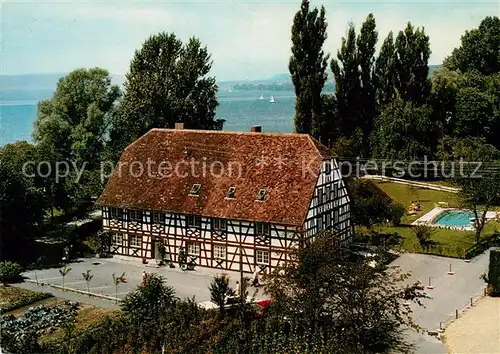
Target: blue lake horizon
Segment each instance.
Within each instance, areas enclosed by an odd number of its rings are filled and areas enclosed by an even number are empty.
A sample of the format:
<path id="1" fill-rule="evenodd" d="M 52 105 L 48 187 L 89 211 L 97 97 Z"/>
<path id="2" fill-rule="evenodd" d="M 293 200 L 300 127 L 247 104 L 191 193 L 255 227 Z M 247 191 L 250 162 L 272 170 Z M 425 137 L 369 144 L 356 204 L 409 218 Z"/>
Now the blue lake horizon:
<path id="1" fill-rule="evenodd" d="M 294 91 L 268 91 L 250 90 L 248 91 L 219 91 L 218 95 L 219 105 L 216 111 L 216 119 L 226 119 L 224 126 L 224 131 L 249 131 L 252 125 L 261 125 L 264 132 L 273 132 L 288 133 L 293 131 L 293 123 L 295 99 Z M 53 90 L 42 89 L 26 90 L 19 90 L 0 91 L 0 146 L 20 140 L 32 141 L 31 135 L 33 130 L 33 123 L 36 118 L 38 101 L 52 97 Z M 270 103 L 269 99 L 271 95 L 275 97 L 275 103 Z M 260 100 L 261 94 L 265 99 Z"/>

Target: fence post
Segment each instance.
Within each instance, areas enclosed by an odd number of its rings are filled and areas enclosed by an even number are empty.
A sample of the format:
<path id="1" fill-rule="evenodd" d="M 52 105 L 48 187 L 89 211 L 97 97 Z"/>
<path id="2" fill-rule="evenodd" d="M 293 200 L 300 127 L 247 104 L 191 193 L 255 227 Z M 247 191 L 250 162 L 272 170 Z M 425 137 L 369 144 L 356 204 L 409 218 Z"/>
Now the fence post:
<path id="1" fill-rule="evenodd" d="M 455 312 L 456 318 L 457 320 L 458 318 L 458 310 L 457 308 Z"/>

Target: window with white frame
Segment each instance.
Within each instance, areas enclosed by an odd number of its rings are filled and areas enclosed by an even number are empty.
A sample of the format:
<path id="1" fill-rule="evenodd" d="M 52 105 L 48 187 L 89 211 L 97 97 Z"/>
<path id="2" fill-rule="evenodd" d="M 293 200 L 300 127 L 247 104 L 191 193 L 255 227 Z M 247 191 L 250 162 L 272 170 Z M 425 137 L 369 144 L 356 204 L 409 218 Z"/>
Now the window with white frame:
<path id="1" fill-rule="evenodd" d="M 129 210 L 129 220 L 132 221 L 142 222 L 142 211 L 136 210 Z"/>
<path id="2" fill-rule="evenodd" d="M 255 234 L 258 235 L 262 236 L 266 236 L 270 235 L 270 225 L 266 223 L 256 223 L 255 226 Z"/>
<path id="3" fill-rule="evenodd" d="M 109 209 L 109 215 L 110 219 L 117 219 L 119 220 L 123 218 L 123 209 L 119 208 L 111 207 Z"/>
<path id="4" fill-rule="evenodd" d="M 227 220 L 225 219 L 217 218 L 213 218 L 212 221 L 212 230 L 219 231 L 223 231 L 227 230 Z"/>
<path id="5" fill-rule="evenodd" d="M 213 255 L 215 259 L 226 259 L 226 246 L 220 245 L 214 245 L 213 251 Z"/>
<path id="6" fill-rule="evenodd" d="M 261 264 L 269 264 L 269 253 L 268 251 L 256 250 L 256 263 Z"/>
<path id="7" fill-rule="evenodd" d="M 200 228 L 201 226 L 201 218 L 200 216 L 188 215 L 187 218 L 187 226 L 191 228 Z"/>
<path id="8" fill-rule="evenodd" d="M 200 255 L 201 251 L 200 247 L 200 243 L 194 242 L 189 242 L 191 243 L 187 243 L 187 253 L 190 255 Z"/>
<path id="9" fill-rule="evenodd" d="M 141 247 L 142 245 L 142 236 L 134 235 L 129 235 L 129 243 L 130 247 Z"/>
<path id="10" fill-rule="evenodd" d="M 165 214 L 161 212 L 153 212 L 153 223 L 160 224 L 164 224 L 165 222 Z"/>
<path id="11" fill-rule="evenodd" d="M 122 234 L 114 233 L 113 232 L 111 241 L 113 245 L 122 245 L 123 237 L 123 235 Z"/>

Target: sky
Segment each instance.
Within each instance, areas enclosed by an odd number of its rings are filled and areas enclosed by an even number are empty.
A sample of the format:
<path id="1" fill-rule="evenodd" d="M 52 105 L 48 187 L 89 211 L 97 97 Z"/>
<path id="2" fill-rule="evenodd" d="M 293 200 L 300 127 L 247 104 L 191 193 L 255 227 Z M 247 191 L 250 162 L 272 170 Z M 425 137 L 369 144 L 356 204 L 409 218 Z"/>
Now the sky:
<path id="1" fill-rule="evenodd" d="M 102 67 L 114 74 L 126 74 L 134 53 L 150 35 L 163 31 L 174 32 L 182 41 L 196 35 L 212 54 L 213 64 L 211 72 L 218 80 L 256 80 L 287 72 L 291 46 L 290 33 L 293 18 L 300 6 L 300 1 L 125 1 L 118 2 L 100 1 L 17 1 L 1 0 L 1 32 L 0 73 L 4 75 L 35 73 L 56 73 L 67 72 L 80 67 Z M 416 26 L 423 26 L 430 39 L 432 53 L 429 64 L 440 64 L 460 43 L 460 37 L 465 30 L 475 28 L 486 15 L 500 16 L 500 1 L 351 1 L 312 1 L 311 6 L 325 6 L 328 25 L 328 36 L 324 50 L 335 56 L 350 20 L 358 29 L 369 12 L 374 14 L 379 34 L 379 46 L 390 31 L 399 32 L 409 21 Z"/>

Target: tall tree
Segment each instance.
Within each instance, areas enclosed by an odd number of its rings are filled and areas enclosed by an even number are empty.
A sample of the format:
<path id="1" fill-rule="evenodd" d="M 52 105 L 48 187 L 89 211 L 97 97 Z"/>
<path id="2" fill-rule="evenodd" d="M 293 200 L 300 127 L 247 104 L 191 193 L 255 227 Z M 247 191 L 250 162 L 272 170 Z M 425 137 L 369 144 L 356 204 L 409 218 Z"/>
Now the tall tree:
<path id="1" fill-rule="evenodd" d="M 93 166 L 97 165 L 100 160 L 100 154 L 103 150 L 108 131 L 109 122 L 117 100 L 120 96 L 119 87 L 111 84 L 111 78 L 107 70 L 99 68 L 91 69 L 77 69 L 59 80 L 53 99 L 41 101 L 38 107 L 38 114 L 33 135 L 36 142 L 58 154 L 60 158 L 82 162 L 84 161 Z"/>
<path id="2" fill-rule="evenodd" d="M 475 238 L 475 242 L 479 242 L 481 234 L 487 221 L 486 214 L 491 207 L 500 203 L 500 163 L 496 160 L 499 156 L 499 151 L 492 146 L 484 143 L 484 139 L 470 138 L 459 141 L 455 146 L 454 153 L 463 157 L 465 161 L 474 162 L 471 166 L 467 165 L 463 168 L 461 168 L 460 173 L 456 173 L 455 182 L 461 189 L 460 195 L 461 201 L 465 207 L 474 213 Z"/>
<path id="3" fill-rule="evenodd" d="M 463 73 L 475 70 L 484 75 L 489 75 L 500 72 L 500 18 L 496 16 L 488 16 L 481 21 L 479 28 L 468 31 L 461 37 L 461 46 L 455 49 L 450 56 L 445 59 L 444 66 L 451 70 L 458 70 Z"/>
<path id="4" fill-rule="evenodd" d="M 361 128 L 363 132 L 363 155 L 369 156 L 369 138 L 371 134 L 374 120 L 376 115 L 376 91 L 374 71 L 375 57 L 375 48 L 378 38 L 374 15 L 370 13 L 362 25 L 359 36 L 357 38 L 357 55 L 360 69 L 361 95 L 359 104 L 361 108 Z"/>
<path id="5" fill-rule="evenodd" d="M 412 102 L 405 101 L 401 98 L 397 98 L 387 105 L 376 119 L 372 143 L 372 148 L 374 156 L 382 158 L 410 160 L 432 155 L 437 146 L 437 138 L 435 134 L 436 127 L 431 120 L 431 110 L 427 105 L 417 106 Z"/>
<path id="6" fill-rule="evenodd" d="M 379 110 L 394 99 L 396 91 L 395 90 L 396 83 L 395 60 L 395 50 L 393 34 L 391 30 L 381 46 L 380 52 L 376 60 L 374 72 L 375 79 L 377 90 L 377 105 Z"/>
<path id="7" fill-rule="evenodd" d="M 319 12 L 317 8 L 310 10 L 310 5 L 308 0 L 302 0 L 301 8 L 295 15 L 292 28 L 292 55 L 289 62 L 289 69 L 292 81 L 294 85 L 296 97 L 295 112 L 295 131 L 298 133 L 305 133 L 313 135 L 316 138 L 325 141 L 325 132 L 322 132 L 322 104 L 321 93 L 327 78 L 326 68 L 329 56 L 324 54 L 322 47 L 327 37 L 326 31 L 327 27 L 325 16 L 325 10 L 322 6 Z"/>
<path id="8" fill-rule="evenodd" d="M 362 138 L 362 131 L 359 127 L 361 126 L 361 110 L 360 106 L 361 88 L 359 64 L 356 43 L 356 34 L 354 24 L 350 23 L 346 37 L 343 37 L 341 47 L 337 53 L 337 59 L 332 59 L 331 66 L 336 86 L 336 93 L 338 118 L 340 127 L 341 136 L 349 138 L 354 135 Z M 356 141 L 352 143 L 358 146 L 353 150 L 362 151 L 362 141 Z"/>
<path id="9" fill-rule="evenodd" d="M 67 210 L 72 204 L 71 200 L 98 194 L 101 187 L 98 176 L 99 166 L 109 132 L 108 128 L 111 118 L 115 111 L 115 105 L 117 100 L 121 95 L 119 87 L 111 84 L 111 78 L 107 70 L 99 68 L 77 69 L 59 80 L 54 94 L 51 99 L 41 101 L 38 106 L 37 118 L 34 124 L 33 136 L 42 159 L 50 164 L 50 170 L 44 172 L 47 176 L 45 180 L 45 193 L 51 205 Z M 66 168 L 74 164 L 80 169 L 85 169 L 77 181 L 78 173 L 73 169 L 60 171 L 59 175 L 55 175 L 57 166 L 61 167 L 64 162 Z M 64 177 L 68 171 L 70 174 Z"/>
<path id="10" fill-rule="evenodd" d="M 396 80 L 396 87 L 400 97 L 407 101 L 411 101 L 418 105 L 426 103 L 430 90 L 430 86 L 428 60 L 431 53 L 429 42 L 429 37 L 425 33 L 424 28 L 419 28 L 415 29 L 409 22 L 404 31 L 400 31 L 395 41 L 395 50 L 396 54 L 395 58 Z"/>
<path id="11" fill-rule="evenodd" d="M 129 71 L 126 76 L 125 92 L 118 116 L 113 122 L 111 134 L 111 149 L 119 154 L 125 146 L 148 131 L 153 128 L 173 128 L 176 122 L 183 122 L 186 128 L 194 129 L 222 129 L 223 120 L 215 120 L 215 110 L 218 104 L 216 94 L 218 89 L 215 78 L 207 76 L 211 68 L 212 63 L 210 54 L 197 38 L 191 38 L 185 45 L 173 34 L 162 32 L 148 38 L 143 44 L 141 49 L 137 50 L 131 62 Z"/>
<path id="12" fill-rule="evenodd" d="M 44 202 L 40 190 L 35 187 L 27 177 L 22 175 L 22 166 L 25 153 L 32 150 L 27 143 L 6 144 L 0 151 L 0 260 L 10 259 L 11 260 L 22 261 L 27 259 L 29 247 L 37 234 L 37 229 L 36 225 L 42 221 L 43 217 L 43 210 Z M 34 171 L 26 170 L 29 174 Z"/>

